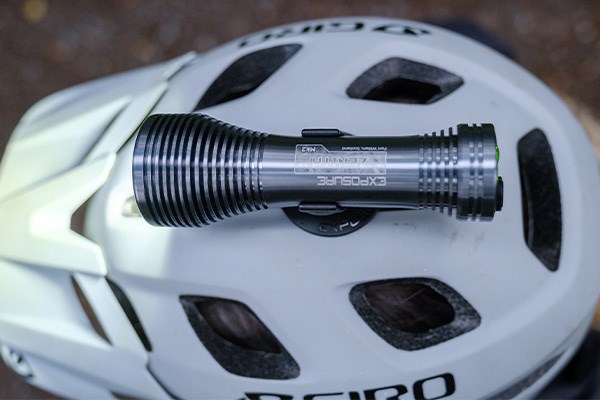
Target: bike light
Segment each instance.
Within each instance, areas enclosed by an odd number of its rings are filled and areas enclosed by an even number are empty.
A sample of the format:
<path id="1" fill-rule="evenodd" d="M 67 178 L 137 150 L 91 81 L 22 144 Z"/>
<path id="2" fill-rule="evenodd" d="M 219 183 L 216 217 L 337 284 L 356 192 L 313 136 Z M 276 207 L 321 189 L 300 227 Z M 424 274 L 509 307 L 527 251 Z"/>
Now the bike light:
<path id="1" fill-rule="evenodd" d="M 497 174 L 498 153 L 494 128 L 492 124 L 472 125 L 461 124 L 444 132 L 421 135 L 390 137 L 364 137 L 350 136 L 334 129 L 304 129 L 302 137 L 271 135 L 234 126 L 201 114 L 164 115 L 156 114 L 146 119 L 139 129 L 133 156 L 133 181 L 135 197 L 141 213 L 150 224 L 162 226 L 204 226 L 232 216 L 269 207 L 298 207 L 302 211 L 317 215 L 334 213 L 345 208 L 394 208 L 447 210 L 450 215 L 455 209 L 457 219 L 490 220 L 502 208 L 503 187 L 501 178 Z"/>

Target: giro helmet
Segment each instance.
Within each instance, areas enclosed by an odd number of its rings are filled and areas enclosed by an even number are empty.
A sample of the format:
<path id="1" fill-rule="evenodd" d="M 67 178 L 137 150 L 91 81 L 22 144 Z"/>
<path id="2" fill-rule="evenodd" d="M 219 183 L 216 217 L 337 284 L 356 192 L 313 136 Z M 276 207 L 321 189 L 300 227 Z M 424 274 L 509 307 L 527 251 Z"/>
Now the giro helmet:
<path id="1" fill-rule="evenodd" d="M 202 54 L 190 53 L 164 63 L 116 75 L 61 91 L 37 103 L 20 121 L 5 152 L 0 175 L 0 340 L 3 360 L 30 383 L 58 394 L 76 398 L 94 397 L 275 399 L 492 398 L 532 397 L 553 378 L 574 353 L 589 328 L 599 290 L 600 179 L 593 150 L 580 125 L 557 96 L 532 75 L 501 54 L 470 39 L 432 25 L 395 19 L 352 17 L 301 22 L 255 33 Z M 201 113 L 247 129 L 297 136 L 306 128 L 335 128 L 356 136 L 406 135 L 431 132 L 462 123 L 493 124 L 500 153 L 499 172 L 504 180 L 504 206 L 490 222 L 460 222 L 441 213 L 410 210 L 393 210 L 355 216 L 361 228 L 340 236 L 348 217 L 299 220 L 296 211 L 272 208 L 231 218 L 203 228 L 166 228 L 149 225 L 140 215 L 135 202 L 131 169 L 137 129 L 149 115 Z M 83 218 L 83 232 L 71 222 Z"/>

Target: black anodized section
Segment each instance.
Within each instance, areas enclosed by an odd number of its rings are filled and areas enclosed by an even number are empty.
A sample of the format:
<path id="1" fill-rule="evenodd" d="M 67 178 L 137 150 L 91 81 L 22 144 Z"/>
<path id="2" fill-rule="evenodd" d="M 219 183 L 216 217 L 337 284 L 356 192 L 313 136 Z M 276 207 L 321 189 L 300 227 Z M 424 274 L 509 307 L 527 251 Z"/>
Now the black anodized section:
<path id="1" fill-rule="evenodd" d="M 223 299 L 200 296 L 181 296 L 180 301 L 192 328 L 204 346 L 213 357 L 224 369 L 233 374 L 246 377 L 264 379 L 283 380 L 297 378 L 300 372 L 299 366 L 283 346 L 253 312 L 246 305 L 234 300 Z"/>
<path id="2" fill-rule="evenodd" d="M 287 44 L 257 51 L 246 55 L 240 58 L 227 67 L 215 80 L 206 91 L 194 109 L 198 110 L 209 107 L 239 98 L 251 93 L 287 62 L 302 46 L 299 44 Z"/>
<path id="3" fill-rule="evenodd" d="M 551 271 L 556 271 L 559 266 L 562 237 L 562 221 L 561 200 L 558 179 L 551 147 L 543 131 L 539 129 L 534 129 L 521 138 L 517 145 L 521 184 L 524 236 L 528 247 L 541 262 Z"/>
<path id="4" fill-rule="evenodd" d="M 371 67 L 353 81 L 346 91 L 348 96 L 352 98 L 411 104 L 431 104 L 450 94 L 462 85 L 463 81 L 459 76 L 437 67 L 401 58 L 389 58 Z"/>
<path id="5" fill-rule="evenodd" d="M 481 318 L 477 311 L 454 289 L 440 281 L 428 278 L 403 278 L 368 282 L 353 287 L 349 295 L 350 301 L 359 315 L 375 333 L 391 345 L 399 349 L 410 351 L 424 349 L 452 339 L 477 328 L 480 324 Z M 400 289 L 406 287 L 404 294 Z M 388 296 L 387 305 L 383 304 L 386 300 Z"/>

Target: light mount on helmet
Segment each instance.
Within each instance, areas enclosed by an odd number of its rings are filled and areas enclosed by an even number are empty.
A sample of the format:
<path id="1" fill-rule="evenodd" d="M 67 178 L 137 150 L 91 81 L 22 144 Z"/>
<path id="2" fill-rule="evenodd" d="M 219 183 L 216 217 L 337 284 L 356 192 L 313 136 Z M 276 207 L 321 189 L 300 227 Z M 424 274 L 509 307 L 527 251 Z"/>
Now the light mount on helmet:
<path id="1" fill-rule="evenodd" d="M 471 125 L 461 124 L 445 132 L 399 137 L 361 137 L 349 136 L 335 129 L 304 129 L 302 137 L 271 135 L 234 126 L 201 114 L 158 114 L 147 118 L 140 127 L 134 150 L 133 165 L 133 182 L 136 199 L 142 215 L 151 224 L 162 226 L 204 226 L 235 215 L 271 207 L 297 207 L 300 212 L 315 215 L 328 216 L 352 208 L 373 208 L 438 209 L 452 214 L 455 209 L 457 219 L 490 220 L 502 206 L 503 184 L 497 173 L 498 153 L 494 128 L 491 124 Z"/>

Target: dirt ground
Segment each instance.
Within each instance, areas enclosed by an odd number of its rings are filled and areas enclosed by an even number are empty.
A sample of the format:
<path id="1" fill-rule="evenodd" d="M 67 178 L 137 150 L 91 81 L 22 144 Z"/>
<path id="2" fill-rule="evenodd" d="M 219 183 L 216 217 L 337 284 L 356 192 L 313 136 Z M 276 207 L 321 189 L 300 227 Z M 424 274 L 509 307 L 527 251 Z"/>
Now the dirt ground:
<path id="1" fill-rule="evenodd" d="M 323 17 L 349 15 L 373 15 L 431 21 L 468 18 L 510 44 L 518 61 L 553 88 L 568 97 L 590 130 L 596 130 L 593 140 L 600 149 L 600 131 L 598 121 L 593 114 L 600 115 L 600 3 L 594 0 L 508 1 L 451 1 L 419 0 L 413 1 L 385 0 L 327 1 L 259 0 L 251 2 L 218 0 L 188 1 L 132 0 L 83 1 L 51 0 L 1 0 L 0 6 L 0 152 L 21 115 L 37 100 L 57 90 L 98 77 L 171 58 L 191 50 L 203 51 L 247 33 L 287 22 Z M 16 379 L 14 374 L 2 366 L 0 370 L 0 398 L 37 398 L 50 396 Z"/>

